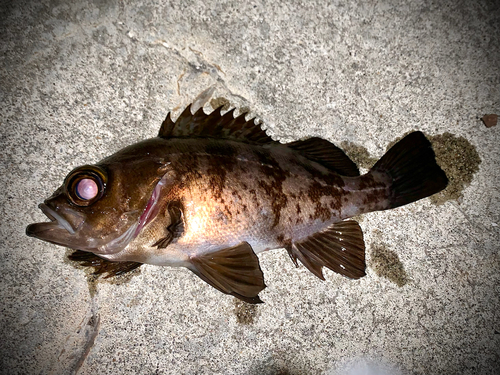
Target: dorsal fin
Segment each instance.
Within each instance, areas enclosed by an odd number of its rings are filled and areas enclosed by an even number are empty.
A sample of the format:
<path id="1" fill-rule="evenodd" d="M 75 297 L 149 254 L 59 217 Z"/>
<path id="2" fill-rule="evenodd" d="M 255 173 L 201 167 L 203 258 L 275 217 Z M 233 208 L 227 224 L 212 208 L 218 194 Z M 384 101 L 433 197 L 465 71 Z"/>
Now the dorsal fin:
<path id="1" fill-rule="evenodd" d="M 355 163 L 339 148 L 330 142 L 324 139 L 315 137 L 304 140 L 286 144 L 286 146 L 298 151 L 305 157 L 318 163 L 329 169 L 334 171 L 341 175 L 351 177 L 360 176 L 359 171 Z"/>
<path id="2" fill-rule="evenodd" d="M 234 118 L 234 108 L 222 115 L 222 105 L 207 115 L 201 107 L 192 115 L 191 110 L 191 105 L 188 105 L 174 123 L 169 112 L 161 127 L 158 136 L 165 139 L 178 137 L 209 138 L 226 139 L 248 143 L 265 144 L 277 143 L 262 130 L 259 124 L 255 124 L 255 119 L 245 120 L 245 112 Z M 326 140 L 317 137 L 285 144 L 300 153 L 308 159 L 316 162 L 342 175 L 352 177 L 359 176 L 359 171 L 356 165 L 342 150 Z"/>
<path id="3" fill-rule="evenodd" d="M 222 106 L 207 115 L 201 108 L 193 114 L 191 112 L 191 104 L 183 112 L 174 123 L 169 112 L 160 129 L 158 136 L 162 138 L 190 137 L 197 138 L 213 138 L 233 140 L 250 143 L 264 144 L 275 143 L 258 124 L 255 124 L 255 118 L 247 121 L 245 118 L 246 113 L 243 113 L 236 117 L 233 115 L 234 109 L 222 115 Z"/>

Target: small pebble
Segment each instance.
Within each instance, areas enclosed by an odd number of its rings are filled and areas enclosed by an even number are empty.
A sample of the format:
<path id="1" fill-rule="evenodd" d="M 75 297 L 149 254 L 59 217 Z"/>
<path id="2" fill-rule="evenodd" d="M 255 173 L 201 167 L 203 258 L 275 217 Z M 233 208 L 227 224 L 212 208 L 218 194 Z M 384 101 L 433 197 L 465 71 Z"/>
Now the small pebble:
<path id="1" fill-rule="evenodd" d="M 496 114 L 486 114 L 488 115 L 484 115 L 481 119 L 487 128 L 489 128 L 497 125 L 498 119 L 498 115 Z"/>

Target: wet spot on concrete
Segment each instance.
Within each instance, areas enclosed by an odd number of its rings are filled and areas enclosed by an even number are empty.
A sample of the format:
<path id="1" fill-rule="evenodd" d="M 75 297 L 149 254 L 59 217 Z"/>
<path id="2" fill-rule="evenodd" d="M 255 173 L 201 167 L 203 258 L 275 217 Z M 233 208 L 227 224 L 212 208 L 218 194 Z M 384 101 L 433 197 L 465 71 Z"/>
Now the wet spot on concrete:
<path id="1" fill-rule="evenodd" d="M 220 107 L 221 106 L 223 106 L 223 110 L 228 110 L 230 107 L 230 101 L 227 99 L 222 97 L 218 97 L 211 100 L 210 99 L 210 104 L 214 110 Z"/>
<path id="2" fill-rule="evenodd" d="M 375 164 L 378 159 L 371 157 L 368 151 L 365 147 L 346 141 L 341 142 L 341 148 L 354 163 L 359 167 L 367 169 L 371 168 Z"/>
<path id="3" fill-rule="evenodd" d="M 141 273 L 141 269 L 138 268 L 125 274 L 109 277 L 111 278 L 104 278 L 94 274 L 93 273 L 92 269 L 87 267 L 85 270 L 86 277 L 90 295 L 93 298 L 96 293 L 98 284 L 105 283 L 115 285 L 120 285 L 128 283 L 131 279 Z"/>
<path id="4" fill-rule="evenodd" d="M 89 292 L 92 298 L 96 293 L 98 284 L 105 283 L 115 285 L 120 285 L 128 283 L 131 279 L 141 273 L 141 269 L 138 268 L 125 274 L 114 276 L 107 278 L 100 277 L 97 275 L 93 274 L 92 269 L 88 268 L 85 271 L 87 282 L 89 288 Z"/>
<path id="5" fill-rule="evenodd" d="M 402 287 L 409 282 L 409 279 L 403 265 L 399 259 L 398 255 L 393 251 L 389 250 L 385 245 L 377 245 L 372 248 L 370 266 L 379 277 L 383 277 L 396 284 L 397 286 Z"/>
<path id="6" fill-rule="evenodd" d="M 440 192 L 430 197 L 432 204 L 440 205 L 449 200 L 458 200 L 462 195 L 462 191 L 471 183 L 473 176 L 479 169 L 479 165 L 481 161 L 480 157 L 475 148 L 467 139 L 461 136 L 456 136 L 448 132 L 442 134 L 433 136 L 425 134 L 431 143 L 436 156 L 436 161 L 446 174 L 449 180 L 447 188 Z M 410 133 L 410 131 L 401 137 L 397 138 L 387 146 L 387 151 L 400 140 Z"/>
<path id="7" fill-rule="evenodd" d="M 247 303 L 237 299 L 235 299 L 234 304 L 234 312 L 236 317 L 237 323 L 247 325 L 253 324 L 256 317 L 257 311 L 257 305 Z"/>
<path id="8" fill-rule="evenodd" d="M 96 275 L 88 274 L 86 275 L 87 279 L 87 286 L 88 284 L 89 293 L 92 299 L 97 294 L 97 290 L 98 278 Z"/>
<path id="9" fill-rule="evenodd" d="M 283 353 L 283 350 L 276 350 L 272 356 L 258 360 L 253 364 L 248 372 L 248 375 L 290 375 L 307 374 L 311 373 L 310 369 L 311 365 L 309 364 L 308 370 L 296 367 L 298 356 L 291 352 Z"/>
<path id="10" fill-rule="evenodd" d="M 436 160 L 446 174 L 449 180 L 448 188 L 430 197 L 432 203 L 439 205 L 444 203 L 449 200 L 457 200 L 462 196 L 462 192 L 471 182 L 475 173 L 478 172 L 481 159 L 476 149 L 468 140 L 461 136 L 457 137 L 447 132 L 440 135 L 432 136 L 426 136 L 431 142 L 436 155 Z"/>

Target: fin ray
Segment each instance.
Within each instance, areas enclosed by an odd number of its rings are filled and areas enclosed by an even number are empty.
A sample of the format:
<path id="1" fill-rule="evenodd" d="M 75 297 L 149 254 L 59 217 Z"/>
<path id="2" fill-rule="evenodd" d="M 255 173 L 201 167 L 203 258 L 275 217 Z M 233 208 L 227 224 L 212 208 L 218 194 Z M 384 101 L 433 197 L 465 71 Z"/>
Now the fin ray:
<path id="1" fill-rule="evenodd" d="M 322 271 L 322 267 L 327 267 L 333 271 L 354 279 L 357 279 L 365 275 L 365 247 L 363 239 L 363 235 L 358 223 L 352 220 L 345 221 L 333 224 L 324 231 L 316 233 L 301 241 L 294 243 L 287 249 L 292 260 L 297 264 L 297 259 L 314 274 L 321 279 L 325 281 Z"/>
<path id="2" fill-rule="evenodd" d="M 260 267 L 258 258 L 253 251 L 250 245 L 246 241 L 240 244 L 230 248 L 222 249 L 217 251 L 191 257 L 191 270 L 203 280 L 225 294 L 229 294 L 249 303 L 263 303 L 257 294 L 266 287 L 262 271 Z"/>
<path id="3" fill-rule="evenodd" d="M 345 176 L 354 177 L 359 176 L 359 171 L 355 163 L 339 148 L 330 142 L 324 139 L 315 137 L 304 140 L 288 143 L 287 146 L 301 153 L 305 157 L 318 163 L 329 169 L 334 171 L 341 175 Z"/>
<path id="4" fill-rule="evenodd" d="M 394 208 L 416 201 L 434 194 L 446 188 L 448 181 L 446 175 L 436 162 L 435 155 L 430 142 L 421 131 L 417 131 L 409 134 L 393 146 L 373 167 L 370 171 L 378 171 L 387 173 L 392 179 L 391 194 L 387 209 Z"/>
<path id="5" fill-rule="evenodd" d="M 166 229 L 168 234 L 165 237 L 161 238 L 150 246 L 160 249 L 165 248 L 176 238 L 180 237 L 184 231 L 184 222 L 183 215 L 182 211 L 177 202 L 171 202 L 167 207 L 167 212 L 170 217 L 170 223 Z"/>
<path id="6" fill-rule="evenodd" d="M 68 255 L 68 259 L 77 263 L 81 266 L 88 267 L 94 267 L 94 271 L 93 274 L 98 276 L 106 274 L 104 278 L 121 275 L 132 271 L 142 265 L 143 263 L 126 261 L 124 262 L 115 262 L 104 259 L 98 256 L 93 253 L 79 250 L 75 250 L 74 252 Z"/>

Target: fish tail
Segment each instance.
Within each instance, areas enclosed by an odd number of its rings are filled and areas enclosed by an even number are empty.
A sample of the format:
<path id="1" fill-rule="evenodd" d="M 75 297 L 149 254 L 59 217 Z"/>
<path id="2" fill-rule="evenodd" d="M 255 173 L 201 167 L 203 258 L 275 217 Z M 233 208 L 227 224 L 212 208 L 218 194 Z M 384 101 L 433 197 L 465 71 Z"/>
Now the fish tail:
<path id="1" fill-rule="evenodd" d="M 378 171 L 387 173 L 392 179 L 391 191 L 388 208 L 395 208 L 418 200 L 432 195 L 442 190 L 447 186 L 448 182 L 446 175 L 436 162 L 435 158 L 435 154 L 429 141 L 422 132 L 417 131 L 409 134 L 397 143 L 373 166 L 372 171 Z"/>

